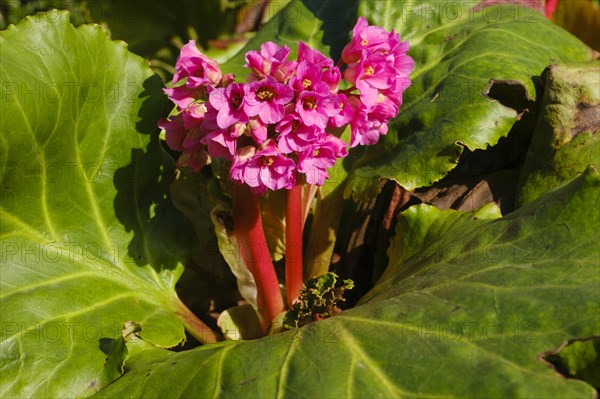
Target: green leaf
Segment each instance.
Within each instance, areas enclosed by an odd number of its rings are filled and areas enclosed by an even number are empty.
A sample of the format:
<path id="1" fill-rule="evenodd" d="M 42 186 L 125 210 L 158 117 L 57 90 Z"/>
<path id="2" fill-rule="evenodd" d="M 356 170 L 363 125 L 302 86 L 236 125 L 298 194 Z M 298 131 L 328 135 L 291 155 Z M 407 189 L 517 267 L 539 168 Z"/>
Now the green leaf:
<path id="1" fill-rule="evenodd" d="M 168 398 L 220 396 L 277 397 L 594 397 L 594 389 L 582 381 L 565 379 L 537 357 L 573 338 L 585 338 L 600 334 L 600 275 L 598 271 L 598 225 L 600 218 L 600 176 L 590 170 L 568 184 L 541 197 L 504 218 L 488 220 L 490 209 L 481 220 L 475 214 L 438 210 L 429 206 L 417 206 L 399 216 L 398 235 L 393 239 L 389 266 L 380 281 L 358 306 L 329 319 L 313 323 L 300 329 L 254 341 L 219 344 L 178 353 L 157 349 L 141 350 L 129 358 L 126 374 L 95 396 L 101 398 L 154 396 Z M 405 225 L 418 226 L 418 230 L 401 230 Z"/>
<path id="2" fill-rule="evenodd" d="M 555 351 L 549 353 L 544 358 L 555 366 L 559 372 L 563 372 L 567 377 L 580 379 L 586 381 L 597 389 L 600 389 L 600 337 L 593 337 L 595 338 L 584 340 L 579 340 L 571 342 Z"/>
<path id="3" fill-rule="evenodd" d="M 600 167 L 600 106 L 600 62 L 596 61 L 592 63 L 564 65 L 552 65 L 545 71 L 543 78 L 546 83 L 541 112 L 520 178 L 518 202 L 522 204 L 529 202 L 559 184 L 572 178 L 586 169 L 590 165 Z"/>
<path id="4" fill-rule="evenodd" d="M 271 191 L 263 196 L 259 197 L 260 202 L 263 227 L 268 248 L 272 259 L 276 262 L 281 260 L 285 253 L 285 217 L 287 198 L 287 190 Z"/>
<path id="5" fill-rule="evenodd" d="M 478 11 L 471 9 L 473 2 L 465 1 L 446 4 L 435 1 L 420 1 L 416 4 L 407 2 L 397 6 L 394 0 L 362 1 L 359 13 L 366 16 L 371 22 L 399 32 L 403 40 L 408 40 L 411 46 L 409 53 L 415 61 L 415 69 L 411 77 L 412 85 L 405 93 L 399 117 L 392 122 L 387 136 L 377 145 L 368 149 L 362 159 L 354 165 L 346 193 L 362 199 L 378 193 L 381 179 L 392 179 L 408 190 L 429 185 L 441 179 L 456 166 L 459 157 L 465 147 L 470 150 L 485 149 L 496 144 L 500 138 L 506 136 L 522 111 L 516 104 L 524 101 L 529 107 L 536 98 L 536 89 L 532 77 L 538 76 L 550 63 L 591 60 L 591 52 L 583 43 L 548 21 L 535 10 L 517 6 L 496 6 Z"/>
<path id="6" fill-rule="evenodd" d="M 242 256 L 239 253 L 236 238 L 231 227 L 226 225 L 231 222 L 231 214 L 220 207 L 216 207 L 210 214 L 213 223 L 218 242 L 219 250 L 236 278 L 238 290 L 244 299 L 257 311 L 257 289 L 255 279 L 247 267 Z"/>
<path id="7" fill-rule="evenodd" d="M 143 338 L 160 347 L 173 347 L 184 339 L 184 326 L 194 319 L 176 297 L 174 285 L 182 270 L 181 261 L 188 257 L 191 242 L 190 225 L 170 204 L 167 195 L 173 167 L 158 143 L 156 119 L 164 105 L 160 79 L 154 75 L 144 60 L 128 52 L 124 44 L 107 40 L 106 33 L 96 26 L 72 27 L 67 13 L 54 11 L 32 17 L 0 33 L 0 68 L 2 115 L 0 123 L 1 161 L 0 225 L 2 237 L 1 286 L 0 395 L 4 397 L 75 397 L 93 393 L 115 378 L 114 372 L 105 368 L 105 354 L 101 349 L 102 340 L 119 338 L 123 324 L 132 321 L 141 324 Z"/>
<path id="8" fill-rule="evenodd" d="M 258 315 L 255 309 L 249 303 L 244 305 L 236 306 L 223 311 L 218 318 L 217 323 L 226 338 L 232 340 L 246 340 L 257 339 L 263 336 Z"/>
<path id="9" fill-rule="evenodd" d="M 137 323 L 133 322 L 126 322 L 123 327 L 120 336 L 114 339 L 108 338 L 101 338 L 99 344 L 100 348 L 107 356 L 104 366 L 105 372 L 105 378 L 101 380 L 99 386 L 107 385 L 121 376 L 124 371 L 124 365 L 129 355 L 129 351 L 126 345 L 131 338 L 135 339 L 141 330 L 141 326 Z M 94 389 L 87 390 L 93 392 Z"/>

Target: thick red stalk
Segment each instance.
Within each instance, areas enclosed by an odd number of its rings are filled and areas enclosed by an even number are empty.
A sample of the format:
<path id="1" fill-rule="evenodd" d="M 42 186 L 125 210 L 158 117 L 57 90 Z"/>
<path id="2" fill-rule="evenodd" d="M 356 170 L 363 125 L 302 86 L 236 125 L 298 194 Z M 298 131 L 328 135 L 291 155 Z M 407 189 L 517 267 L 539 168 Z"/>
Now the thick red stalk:
<path id="1" fill-rule="evenodd" d="M 288 304 L 291 307 L 295 299 L 297 299 L 303 284 L 303 271 L 302 267 L 303 263 L 302 255 L 303 245 L 302 247 L 303 224 L 304 220 L 303 215 L 302 190 L 302 185 L 299 178 L 293 189 L 288 190 L 286 212 L 286 271 L 286 288 Z"/>
<path id="2" fill-rule="evenodd" d="M 269 329 L 274 318 L 285 309 L 275 270 L 272 263 L 266 241 L 263 228 L 259 201 L 257 196 L 252 194 L 248 186 L 233 184 L 233 213 L 235 234 L 239 253 L 255 280 L 257 287 L 257 305 L 259 309 L 259 314 L 264 324 L 263 332 Z"/>

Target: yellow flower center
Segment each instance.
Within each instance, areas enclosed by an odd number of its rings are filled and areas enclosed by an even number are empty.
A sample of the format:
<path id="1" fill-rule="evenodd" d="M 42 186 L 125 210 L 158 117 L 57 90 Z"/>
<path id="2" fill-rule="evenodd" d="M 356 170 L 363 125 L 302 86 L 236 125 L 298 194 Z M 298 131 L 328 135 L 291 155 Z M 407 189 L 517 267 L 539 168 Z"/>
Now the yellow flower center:
<path id="1" fill-rule="evenodd" d="M 316 107 L 316 100 L 314 96 L 307 96 L 303 101 L 303 106 L 305 110 L 314 110 Z"/>
<path id="2" fill-rule="evenodd" d="M 262 164 L 265 166 L 271 166 L 274 162 L 274 161 L 273 157 L 269 156 L 264 156 L 266 157 L 262 157 Z"/>
<path id="3" fill-rule="evenodd" d="M 319 155 L 320 151 L 321 150 L 317 149 L 313 152 L 313 156 L 316 157 Z"/>
<path id="4" fill-rule="evenodd" d="M 375 72 L 373 67 L 371 66 L 367 66 L 369 67 L 364 68 L 364 71 L 365 75 L 370 76 L 372 76 L 374 73 Z"/>
<path id="5" fill-rule="evenodd" d="M 276 94 L 271 87 L 267 86 L 263 86 L 258 89 L 256 93 L 256 97 L 260 99 L 262 101 L 268 101 L 273 98 Z"/>
<path id="6" fill-rule="evenodd" d="M 304 88 L 305 89 L 309 89 L 312 85 L 312 81 L 308 79 L 304 79 L 302 82 L 302 84 Z"/>
<path id="7" fill-rule="evenodd" d="M 369 43 L 367 39 L 363 39 L 361 43 L 363 47 L 366 47 Z"/>

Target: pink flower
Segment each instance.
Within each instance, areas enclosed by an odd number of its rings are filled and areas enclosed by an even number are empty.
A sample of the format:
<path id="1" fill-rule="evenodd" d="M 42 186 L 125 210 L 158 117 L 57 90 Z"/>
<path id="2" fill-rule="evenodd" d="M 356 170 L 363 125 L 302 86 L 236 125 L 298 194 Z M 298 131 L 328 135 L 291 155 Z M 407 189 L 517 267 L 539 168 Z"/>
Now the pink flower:
<path id="1" fill-rule="evenodd" d="M 377 100 L 379 94 L 379 90 L 386 89 L 390 87 L 396 74 L 395 70 L 388 64 L 386 57 L 380 54 L 370 54 L 365 57 L 355 64 L 350 65 L 345 72 L 345 77 L 350 83 L 355 84 L 360 93 L 361 101 L 368 107 L 373 106 Z"/>
<path id="2" fill-rule="evenodd" d="M 411 57 L 406 54 L 409 49 L 409 44 L 407 41 L 401 42 L 398 35 L 397 39 L 397 43 L 393 46 L 391 50 L 386 56 L 389 64 L 395 71 L 397 77 L 406 78 L 411 74 L 414 68 L 414 61 Z"/>
<path id="3" fill-rule="evenodd" d="M 390 34 L 382 28 L 377 26 L 369 26 L 367 20 L 361 16 L 353 29 L 353 37 L 351 42 L 345 46 L 342 52 L 342 58 L 345 63 L 350 64 L 358 62 L 361 58 L 364 50 L 368 50 L 372 53 L 377 52 L 385 52 L 391 50 Z"/>
<path id="4" fill-rule="evenodd" d="M 177 167 L 189 167 L 196 172 L 202 169 L 205 165 L 209 163 L 209 157 L 205 147 L 201 140 L 205 135 L 205 133 L 199 129 L 193 129 L 188 132 L 181 145 L 181 149 L 182 153 L 177 161 Z"/>
<path id="5" fill-rule="evenodd" d="M 202 143 L 206 145 L 209 153 L 212 158 L 218 158 L 216 157 L 224 158 L 231 161 L 236 152 L 237 142 L 237 135 L 231 133 L 231 130 L 236 131 L 235 125 L 228 129 L 222 130 L 215 130 L 211 132 L 202 139 Z"/>
<path id="6" fill-rule="evenodd" d="M 370 112 L 373 112 L 373 108 L 376 108 L 380 110 L 379 112 L 386 115 L 390 119 L 394 118 L 398 113 L 400 107 L 403 101 L 403 92 L 412 84 L 408 78 L 402 78 L 398 77 L 392 81 L 392 87 L 380 91 L 375 105 L 371 108 Z"/>
<path id="7" fill-rule="evenodd" d="M 166 93 L 170 100 L 180 108 L 183 109 L 187 108 L 190 104 L 198 99 L 202 98 L 206 96 L 207 91 L 206 87 L 190 88 L 184 84 L 171 88 L 165 88 L 162 90 Z"/>
<path id="8" fill-rule="evenodd" d="M 372 145 L 377 143 L 381 135 L 386 135 L 388 131 L 387 123 L 377 120 L 359 117 L 351 123 L 352 133 L 350 145 L 353 148 L 359 145 Z"/>
<path id="9" fill-rule="evenodd" d="M 307 126 L 302 123 L 300 118 L 295 114 L 287 114 L 279 123 L 276 128 L 276 131 L 280 133 L 277 137 L 278 142 L 278 146 L 282 153 L 287 154 L 302 151 L 312 143 L 317 141 L 325 135 L 325 131 L 315 126 Z"/>
<path id="10" fill-rule="evenodd" d="M 296 72 L 297 67 L 297 63 L 294 61 L 289 61 L 280 65 L 271 75 L 280 83 L 284 83 L 294 76 Z"/>
<path id="11" fill-rule="evenodd" d="M 245 172 L 251 159 L 255 156 L 256 152 L 256 148 L 252 146 L 245 146 L 240 148 L 234 156 L 234 159 L 230 171 L 230 176 L 232 180 L 240 184 L 245 184 Z"/>
<path id="12" fill-rule="evenodd" d="M 329 68 L 333 67 L 334 63 L 332 59 L 324 55 L 317 50 L 313 49 L 304 42 L 300 41 L 298 45 L 298 62 L 306 61 L 309 63 L 321 68 Z"/>
<path id="13" fill-rule="evenodd" d="M 206 96 L 209 87 L 213 87 L 221 82 L 223 76 L 216 61 L 210 59 L 199 51 L 194 40 L 190 40 L 181 50 L 175 66 L 175 74 L 173 78 L 174 87 L 169 89 L 163 89 L 171 101 L 172 101 L 180 108 L 186 108 L 193 102 Z M 232 75 L 227 75 L 226 78 L 231 79 Z"/>
<path id="14" fill-rule="evenodd" d="M 289 47 L 285 46 L 281 47 L 275 43 L 271 42 L 262 43 L 260 52 L 256 51 L 250 51 L 246 53 L 246 62 L 245 66 L 251 69 L 256 79 L 263 79 L 267 76 L 272 76 L 279 82 L 283 82 L 291 77 L 295 71 L 297 63 L 294 61 L 288 61 L 287 59 L 290 53 Z"/>
<path id="15" fill-rule="evenodd" d="M 380 113 L 381 109 L 375 108 L 376 112 L 370 112 L 356 97 L 352 96 L 348 99 L 355 110 L 353 119 L 350 123 L 351 131 L 351 136 L 350 147 L 354 148 L 359 145 L 371 145 L 376 144 L 381 136 L 387 134 L 388 130 L 387 124 L 390 120 L 386 116 Z"/>
<path id="16" fill-rule="evenodd" d="M 202 127 L 205 131 L 209 132 L 211 131 L 221 129 L 218 125 L 216 120 L 218 115 L 218 110 L 214 107 L 213 107 L 209 101 L 208 101 L 203 104 L 206 106 L 207 110 L 205 113 L 204 118 L 205 118 Z"/>
<path id="17" fill-rule="evenodd" d="M 244 106 L 244 110 L 248 116 L 257 116 L 266 124 L 271 124 L 279 122 L 283 117 L 285 113 L 284 105 L 290 102 L 294 96 L 292 88 L 287 85 L 278 83 L 273 77 L 267 76 L 265 80 L 251 83 L 245 85 L 246 94 Z"/>
<path id="18" fill-rule="evenodd" d="M 312 144 L 301 153 L 299 154 L 298 165 L 298 172 L 305 174 L 306 183 L 322 186 L 329 175 L 327 169 L 333 166 L 338 158 L 342 158 L 348 155 L 345 142 L 332 135 L 326 135 L 322 141 Z"/>
<path id="19" fill-rule="evenodd" d="M 224 129 L 236 123 L 246 123 L 250 119 L 244 110 L 245 100 L 244 102 L 245 92 L 244 84 L 232 83 L 225 88 L 219 88 L 212 90 L 209 96 L 209 102 L 217 112 L 216 122 L 220 129 Z"/>
<path id="20" fill-rule="evenodd" d="M 378 101 L 374 107 L 372 107 L 369 113 L 370 115 L 374 115 L 377 119 L 381 120 L 388 121 L 392 119 L 398 115 L 399 107 L 396 102 L 392 102 L 388 97 L 386 100 Z M 384 96 L 380 96 L 381 98 L 385 98 Z"/>
<path id="21" fill-rule="evenodd" d="M 186 87 L 191 88 L 196 88 L 201 86 L 216 85 L 221 81 L 222 74 L 216 61 L 209 58 L 199 51 L 194 40 L 190 40 L 181 50 L 180 55 L 175 66 L 176 72 L 173 78 L 173 84 L 187 77 Z"/>
<path id="22" fill-rule="evenodd" d="M 169 116 L 167 119 L 163 118 L 159 120 L 158 125 L 161 129 L 165 130 L 166 141 L 168 146 L 175 151 L 184 151 L 184 141 L 187 140 L 187 136 L 194 132 L 197 136 L 204 132 L 201 128 L 203 122 L 206 109 L 202 103 L 192 103 L 189 107 L 182 110 L 176 115 Z"/>
<path id="23" fill-rule="evenodd" d="M 199 51 L 194 40 L 190 40 L 181 50 L 175 67 L 176 71 L 173 78 L 174 87 L 164 89 L 164 92 L 169 96 L 170 100 L 182 109 L 188 107 L 193 101 L 206 97 L 208 86 L 214 86 L 220 83 L 223 77 L 217 62 L 207 57 Z"/>
<path id="24" fill-rule="evenodd" d="M 201 126 L 204 121 L 207 110 L 205 103 L 199 102 L 195 102 L 191 104 L 180 113 L 183 119 L 183 125 L 185 129 L 190 130 Z"/>
<path id="25" fill-rule="evenodd" d="M 320 82 L 323 74 L 322 68 L 305 60 L 299 63 L 296 72 L 296 76 L 291 79 L 289 83 L 293 88 L 297 92 L 308 91 L 312 91 L 315 86 Z"/>
<path id="26" fill-rule="evenodd" d="M 258 117 L 254 117 L 249 120 L 248 124 L 248 128 L 252 137 L 257 144 L 262 144 L 267 139 L 268 133 L 268 128 Z"/>
<path id="27" fill-rule="evenodd" d="M 339 84 L 342 78 L 340 70 L 338 67 L 334 67 L 327 69 L 323 72 L 321 80 L 329 85 L 330 89 L 332 93 L 337 93 L 339 90 Z"/>
<path id="28" fill-rule="evenodd" d="M 158 126 L 165 131 L 167 145 L 173 150 L 182 152 L 177 161 L 177 167 L 189 167 L 197 172 L 209 162 L 209 158 L 204 146 L 201 142 L 206 133 L 202 128 L 203 116 L 205 109 L 201 103 L 194 103 L 188 108 L 181 110 L 179 114 L 158 120 Z"/>
<path id="29" fill-rule="evenodd" d="M 347 97 L 345 94 L 339 94 L 338 96 L 339 102 L 337 106 L 338 110 L 337 114 L 330 118 L 329 125 L 333 127 L 342 127 L 348 124 L 353 118 L 354 114 L 354 110 Z"/>
<path id="30" fill-rule="evenodd" d="M 294 173 L 295 165 L 294 161 L 286 157 L 281 153 L 272 139 L 269 139 L 257 149 L 251 146 L 242 147 L 235 156 L 233 162 L 230 172 L 230 177 L 236 182 L 250 186 L 253 193 L 258 195 L 263 194 L 269 189 L 274 190 L 278 190 L 284 188 L 289 189 L 293 188 L 295 181 Z"/>
<path id="31" fill-rule="evenodd" d="M 184 128 L 183 121 L 183 117 L 181 113 L 176 115 L 165 118 L 161 118 L 158 122 L 158 127 L 165 130 L 166 140 L 167 144 L 172 150 L 177 151 L 181 151 L 183 141 L 187 133 L 187 129 Z"/>
<path id="32" fill-rule="evenodd" d="M 331 94 L 328 86 L 324 83 L 316 84 L 313 91 L 304 91 L 299 96 L 295 109 L 304 124 L 308 126 L 316 126 L 321 129 L 325 129 L 329 122 L 329 118 L 339 113 L 339 100 L 337 96 Z"/>

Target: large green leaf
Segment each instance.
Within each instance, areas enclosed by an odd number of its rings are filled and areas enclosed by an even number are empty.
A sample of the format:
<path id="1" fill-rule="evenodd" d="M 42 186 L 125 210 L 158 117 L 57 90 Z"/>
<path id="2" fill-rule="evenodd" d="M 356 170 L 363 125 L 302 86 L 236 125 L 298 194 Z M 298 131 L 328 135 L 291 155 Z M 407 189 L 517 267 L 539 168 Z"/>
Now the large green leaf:
<path id="1" fill-rule="evenodd" d="M 206 346 L 182 353 L 174 353 L 154 348 L 135 350 L 126 364 L 125 375 L 98 393 L 96 397 L 156 397 L 173 398 L 217 396 L 256 397 L 594 397 L 594 388 L 581 381 L 565 379 L 538 357 L 571 339 L 591 337 L 600 333 L 600 286 L 598 232 L 600 217 L 600 176 L 591 170 L 567 185 L 543 196 L 505 218 L 487 220 L 495 215 L 490 208 L 474 214 L 440 210 L 426 205 L 411 208 L 399 217 L 398 232 L 392 243 L 389 266 L 381 280 L 359 305 L 334 317 L 290 332 L 253 341 Z"/>
<path id="2" fill-rule="evenodd" d="M 128 52 L 124 44 L 107 40 L 105 32 L 95 26 L 72 27 L 67 13 L 54 11 L 33 17 L 0 33 L 0 66 L 2 119 L 0 123 L 1 161 L 1 194 L 0 223 L 2 238 L 1 289 L 0 395 L 4 397 L 74 397 L 93 393 L 119 375 L 119 370 L 104 365 L 107 349 L 103 342 L 119 337 L 125 321 L 135 321 L 142 325 L 141 336 L 159 347 L 172 347 L 184 339 L 184 327 L 192 318 L 175 294 L 174 285 L 182 269 L 180 263 L 188 254 L 185 250 L 192 241 L 189 224 L 169 203 L 166 194 L 173 169 L 158 143 L 156 119 L 164 104 L 160 79 L 153 74 L 144 60 Z"/>
<path id="3" fill-rule="evenodd" d="M 531 201 L 550 189 L 582 172 L 590 165 L 600 167 L 600 93 L 600 62 L 596 61 L 592 63 L 564 65 L 551 65 L 543 75 L 546 85 L 540 115 L 520 178 L 518 200 L 521 204 Z"/>

